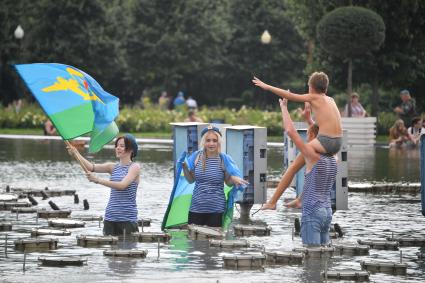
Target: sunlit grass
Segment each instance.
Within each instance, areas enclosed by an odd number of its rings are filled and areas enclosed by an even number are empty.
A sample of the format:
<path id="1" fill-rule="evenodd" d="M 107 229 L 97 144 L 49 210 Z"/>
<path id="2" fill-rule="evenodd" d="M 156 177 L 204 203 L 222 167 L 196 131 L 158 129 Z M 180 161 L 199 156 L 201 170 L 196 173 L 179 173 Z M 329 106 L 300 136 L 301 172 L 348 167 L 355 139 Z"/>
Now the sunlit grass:
<path id="1" fill-rule="evenodd" d="M 43 130 L 43 129 L 39 128 L 41 129 L 34 128 L 26 129 L 16 128 L 18 129 L 1 128 L 0 130 L 0 134 L 20 135 L 44 135 Z"/>

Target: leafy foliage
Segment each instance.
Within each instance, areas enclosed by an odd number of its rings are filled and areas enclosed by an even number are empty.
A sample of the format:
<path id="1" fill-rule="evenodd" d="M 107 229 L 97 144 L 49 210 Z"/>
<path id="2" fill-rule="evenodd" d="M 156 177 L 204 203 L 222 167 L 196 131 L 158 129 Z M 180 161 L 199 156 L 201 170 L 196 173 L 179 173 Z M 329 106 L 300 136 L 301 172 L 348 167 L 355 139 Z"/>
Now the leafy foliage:
<path id="1" fill-rule="evenodd" d="M 344 59 L 362 55 L 370 51 L 377 50 L 384 40 L 385 36 L 385 25 L 381 17 L 374 12 L 366 8 L 349 6 L 338 8 L 325 15 L 318 24 L 317 29 L 318 38 L 323 48 L 328 52 L 336 56 Z"/>
<path id="2" fill-rule="evenodd" d="M 386 27 L 385 40 L 380 49 L 353 57 L 354 86 L 367 85 L 373 89 L 371 103 L 376 105 L 375 110 L 379 109 L 381 93 L 395 90 L 392 99 L 398 96 L 398 89 L 408 88 L 416 99 L 418 106 L 425 105 L 425 100 L 418 96 L 425 92 L 425 2 L 420 0 L 398 1 L 363 0 L 278 0 L 262 1 L 226 0 L 208 1 L 196 0 L 156 1 L 140 0 L 65 0 L 49 1 L 2 0 L 0 4 L 0 69 L 0 100 L 4 106 L 23 95 L 24 90 L 10 65 L 15 63 L 56 62 L 73 65 L 89 73 L 107 90 L 121 99 L 121 104 L 135 104 L 142 95 L 154 101 L 164 89 L 173 97 L 179 89 L 194 97 L 201 105 L 223 105 L 226 99 L 243 99 L 243 104 L 266 109 L 277 103 L 273 95 L 260 95 L 259 90 L 253 87 L 250 81 L 252 73 L 275 85 L 281 85 L 296 92 L 305 92 L 305 74 L 315 70 L 325 70 L 331 77 L 330 94 L 344 92 L 347 77 L 345 64 L 335 53 L 329 54 L 317 40 L 316 27 L 324 15 L 338 8 L 350 5 L 370 9 L 382 17 Z M 18 24 L 24 28 L 25 36 L 21 41 L 12 36 Z M 271 44 L 261 44 L 260 37 L 266 28 L 272 37 Z"/>

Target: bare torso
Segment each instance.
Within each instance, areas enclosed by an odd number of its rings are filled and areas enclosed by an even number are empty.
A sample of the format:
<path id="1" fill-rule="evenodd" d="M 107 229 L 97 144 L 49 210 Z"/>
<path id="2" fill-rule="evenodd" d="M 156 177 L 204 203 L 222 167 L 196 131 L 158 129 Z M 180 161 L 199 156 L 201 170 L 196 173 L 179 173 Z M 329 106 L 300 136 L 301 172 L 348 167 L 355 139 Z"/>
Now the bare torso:
<path id="1" fill-rule="evenodd" d="M 327 96 L 323 94 L 313 94 L 318 97 L 311 101 L 312 110 L 315 115 L 315 120 L 319 127 L 319 134 L 325 135 L 331 137 L 342 137 L 342 131 L 341 118 L 339 110 L 334 101 L 333 98 Z"/>

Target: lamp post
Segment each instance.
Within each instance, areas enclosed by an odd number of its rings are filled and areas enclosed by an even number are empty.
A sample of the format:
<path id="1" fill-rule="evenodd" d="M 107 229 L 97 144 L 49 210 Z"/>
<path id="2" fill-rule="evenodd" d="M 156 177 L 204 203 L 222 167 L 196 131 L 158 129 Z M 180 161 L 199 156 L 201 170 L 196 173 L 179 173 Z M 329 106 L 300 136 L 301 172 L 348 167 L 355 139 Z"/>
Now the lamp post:
<path id="1" fill-rule="evenodd" d="M 24 33 L 25 35 L 23 28 L 19 25 L 18 25 L 15 30 L 14 33 L 14 37 L 19 41 L 18 52 L 18 57 L 21 57 L 21 51 L 22 41 L 24 37 Z"/>
<path id="2" fill-rule="evenodd" d="M 272 38 L 269 32 L 267 31 L 269 30 L 264 30 L 264 31 L 261 36 L 261 42 L 264 44 L 268 44 L 270 43 Z"/>
<path id="3" fill-rule="evenodd" d="M 24 31 L 20 24 L 18 25 L 15 30 L 14 33 L 14 37 L 19 41 L 18 54 L 18 58 L 19 62 L 22 56 L 21 57 L 22 49 L 22 41 L 24 37 Z M 18 93 L 22 92 L 22 87 L 20 84 L 16 89 L 17 98 L 19 99 L 13 101 L 15 110 L 17 114 L 20 110 L 22 105 L 22 100 L 20 97 L 22 96 Z"/>
<path id="4" fill-rule="evenodd" d="M 18 25 L 14 32 L 14 35 L 16 39 L 21 40 L 22 40 L 24 36 L 24 32 L 23 28 L 19 25 Z"/>

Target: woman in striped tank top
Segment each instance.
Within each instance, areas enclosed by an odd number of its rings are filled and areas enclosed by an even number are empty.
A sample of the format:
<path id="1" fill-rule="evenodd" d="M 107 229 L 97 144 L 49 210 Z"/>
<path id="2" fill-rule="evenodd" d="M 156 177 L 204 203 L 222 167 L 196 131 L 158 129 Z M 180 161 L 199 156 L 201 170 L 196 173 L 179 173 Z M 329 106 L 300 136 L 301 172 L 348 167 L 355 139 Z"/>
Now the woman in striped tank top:
<path id="1" fill-rule="evenodd" d="M 101 164 L 95 164 L 88 161 L 73 147 L 68 147 L 69 153 L 74 156 L 82 162 L 86 168 L 92 172 L 103 173 L 109 173 L 111 176 L 109 180 L 100 178 L 89 172 L 86 175 L 89 181 L 94 183 L 103 185 L 110 188 L 110 197 L 106 208 L 104 220 L 104 227 L 103 231 L 104 235 L 112 235 L 116 236 L 124 233 L 129 234 L 133 232 L 138 232 L 137 217 L 136 195 L 140 177 L 140 165 L 133 162 L 133 158 L 137 155 L 138 147 L 135 139 L 131 134 L 127 134 L 117 138 L 115 142 L 115 153 L 120 162 L 114 163 L 110 162 Z"/>
<path id="2" fill-rule="evenodd" d="M 221 133 L 218 128 L 211 125 L 201 131 L 201 140 L 200 147 L 204 149 L 198 155 L 195 160 L 194 169 L 190 171 L 185 161 L 183 164 L 184 175 L 188 182 L 192 183 L 196 181 L 188 217 L 188 224 L 204 225 L 212 227 L 222 227 L 222 219 L 225 208 L 224 181 L 228 185 L 246 185 L 248 182 L 236 176 L 230 176 L 226 171 L 220 156 L 221 150 Z"/>
<path id="3" fill-rule="evenodd" d="M 301 229 L 301 235 L 303 244 L 309 246 L 327 245 L 329 241 L 329 231 L 332 218 L 331 202 L 330 195 L 331 189 L 336 179 L 337 169 L 336 160 L 335 156 L 318 153 L 309 143 L 305 143 L 298 133 L 293 124 L 287 108 L 287 99 L 279 99 L 282 112 L 283 126 L 288 135 L 304 157 L 306 165 L 306 171 L 303 192 L 301 198 L 302 206 Z"/>

